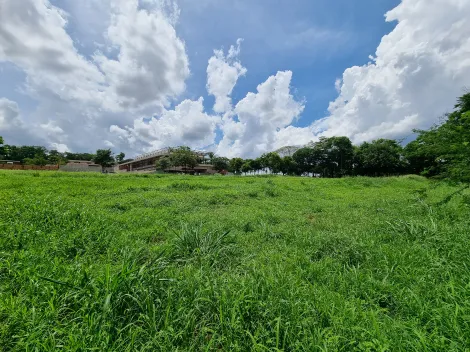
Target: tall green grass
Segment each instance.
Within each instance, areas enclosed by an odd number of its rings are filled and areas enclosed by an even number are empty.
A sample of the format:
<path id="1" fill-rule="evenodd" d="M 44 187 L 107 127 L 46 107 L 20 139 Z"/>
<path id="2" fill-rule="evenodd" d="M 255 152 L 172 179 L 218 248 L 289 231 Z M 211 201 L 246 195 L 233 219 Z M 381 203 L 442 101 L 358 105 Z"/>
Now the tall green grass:
<path id="1" fill-rule="evenodd" d="M 43 172 L 0 172 L 0 351 L 7 351 L 355 351 L 466 351 L 470 345 L 470 192 L 457 185 L 430 182 L 420 177 L 320 179 L 277 177 L 204 177 L 153 175 L 113 175 Z"/>

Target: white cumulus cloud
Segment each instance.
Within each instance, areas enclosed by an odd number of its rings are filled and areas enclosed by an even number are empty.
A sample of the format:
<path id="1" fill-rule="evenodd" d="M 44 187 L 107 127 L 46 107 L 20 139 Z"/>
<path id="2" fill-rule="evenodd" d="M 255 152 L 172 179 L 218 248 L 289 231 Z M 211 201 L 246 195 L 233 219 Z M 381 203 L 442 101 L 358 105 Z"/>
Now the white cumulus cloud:
<path id="1" fill-rule="evenodd" d="M 45 139 L 49 143 L 66 143 L 74 149 L 85 150 L 102 146 L 102 141 L 109 136 L 109 125 L 114 124 L 124 125 L 133 121 L 144 109 L 147 113 L 158 111 L 185 90 L 185 81 L 189 74 L 189 63 L 183 42 L 176 34 L 174 24 L 177 18 L 177 7 L 169 7 L 170 1 L 146 1 L 143 8 L 138 0 L 110 0 L 100 7 L 110 10 L 109 23 L 103 36 L 107 49 L 92 56 L 85 56 L 79 52 L 80 45 L 72 39 L 68 30 L 69 18 L 73 15 L 79 16 L 85 12 L 69 14 L 45 0 L 2 0 L 0 6 L 0 62 L 11 62 L 27 74 L 23 91 L 38 101 L 38 107 L 34 112 L 22 117 L 25 124 L 38 126 L 33 131 L 39 139 Z M 19 134 L 12 139 L 18 143 L 21 139 Z M 78 19 L 75 23 L 84 23 Z"/>
<path id="2" fill-rule="evenodd" d="M 148 10 L 139 8 L 139 0 L 114 0 L 114 13 L 107 31 L 107 35 L 111 43 L 119 52 L 116 59 L 107 58 L 103 53 L 95 55 L 95 60 L 104 74 L 110 90 L 116 98 L 119 104 L 125 108 L 139 108 L 150 103 L 158 104 L 167 103 L 169 98 L 174 98 L 185 91 L 185 81 L 189 74 L 189 61 L 186 54 L 184 43 L 177 35 L 172 23 L 166 14 L 158 7 Z"/>
<path id="3" fill-rule="evenodd" d="M 364 66 L 351 67 L 344 72 L 341 83 L 337 81 L 340 92 L 339 97 L 329 105 L 330 115 L 312 126 L 316 131 L 325 136 L 344 135 L 351 137 L 356 143 L 382 137 L 389 138 L 401 138 L 410 135 L 413 128 L 427 128 L 435 122 L 438 117 L 451 110 L 457 97 L 462 94 L 465 86 L 469 84 L 470 74 L 470 22 L 467 15 L 470 11 L 470 0 L 403 0 L 400 5 L 386 14 L 386 21 L 398 21 L 396 28 L 390 33 L 382 38 L 372 62 Z"/>
<path id="4" fill-rule="evenodd" d="M 63 3 L 70 13 L 45 0 L 0 0 L 0 63 L 11 63 L 24 73 L 25 79 L 16 91 L 31 97 L 38 105 L 28 108 L 4 98 L 0 99 L 0 133 L 10 143 L 45 144 L 62 150 L 89 151 L 106 146 L 133 154 L 155 148 L 185 144 L 195 148 L 212 148 L 222 155 L 252 157 L 284 146 L 305 144 L 322 136 L 347 135 L 356 143 L 377 138 L 401 138 L 409 136 L 413 128 L 428 128 L 443 114 L 451 110 L 456 99 L 470 83 L 470 22 L 467 18 L 470 11 L 470 0 L 405 0 L 386 14 L 386 20 L 398 23 L 392 31 L 384 36 L 369 64 L 348 68 L 334 83 L 339 97 L 329 104 L 327 116 L 307 127 L 297 127 L 295 123 L 302 115 L 306 103 L 304 99 L 296 97 L 292 88 L 292 72 L 288 70 L 278 71 L 238 102 L 232 100 L 232 94 L 239 79 L 247 74 L 247 69 L 239 62 L 241 39 L 227 50 L 215 50 L 207 65 L 206 93 L 216 98 L 211 113 L 204 110 L 203 98 L 193 99 L 194 92 L 186 92 L 186 80 L 190 77 L 189 60 L 184 41 L 178 35 L 179 10 L 174 0 L 87 0 L 87 7 Z M 99 9 L 107 13 L 93 13 L 95 1 Z M 90 52 L 89 47 L 96 39 L 100 43 Z M 314 32 L 306 31 L 305 39 L 311 38 Z M 88 24 L 91 28 L 80 28 Z"/>
<path id="5" fill-rule="evenodd" d="M 27 73 L 27 87 L 32 95 L 52 95 L 57 98 L 65 100 L 78 99 L 90 103 L 99 99 L 100 91 L 100 85 L 103 81 L 103 76 L 96 66 L 89 62 L 75 50 L 73 41 L 66 32 L 67 16 L 63 11 L 44 0 L 5 0 L 1 2 L 0 19 L 0 62 L 9 60 Z"/>
<path id="6" fill-rule="evenodd" d="M 133 148 L 147 151 L 164 147 L 184 145 L 199 149 L 214 143 L 217 118 L 209 115 L 204 112 L 203 97 L 196 101 L 189 100 L 185 100 L 176 106 L 174 110 L 164 110 L 163 113 L 150 119 L 146 119 L 140 118 L 135 120 L 132 126 L 122 128 L 113 124 L 110 128 L 110 132 L 124 145 L 129 144 Z"/>
<path id="7" fill-rule="evenodd" d="M 4 98 L 0 98 L 0 131 L 6 132 L 6 131 L 17 128 L 22 126 L 22 122 L 19 117 L 19 108 L 17 103 L 8 99 Z"/>
<path id="8" fill-rule="evenodd" d="M 280 146 L 278 136 L 282 135 L 282 140 L 286 142 L 294 142 L 295 135 L 286 136 L 283 130 L 299 117 L 304 109 L 304 102 L 296 100 L 291 92 L 292 71 L 279 71 L 257 87 L 257 93 L 250 92 L 241 100 L 236 105 L 231 116 L 225 116 L 221 129 L 224 133 L 224 137 L 218 147 L 218 153 L 231 156 L 237 155 L 250 156 L 256 156 L 264 152 L 273 150 Z"/>
<path id="9" fill-rule="evenodd" d="M 209 60 L 207 70 L 207 92 L 215 97 L 215 103 L 213 109 L 216 113 L 224 113 L 232 109 L 231 98 L 232 91 L 240 77 L 246 74 L 247 70 L 238 60 L 238 56 L 240 52 L 240 45 L 243 40 L 239 39 L 237 41 L 237 47 L 231 46 L 227 55 L 224 54 L 223 50 L 215 50 L 214 55 Z"/>
<path id="10" fill-rule="evenodd" d="M 0 98 L 0 136 L 2 136 L 6 144 L 14 144 L 13 141 L 20 141 L 21 143 L 34 144 L 40 144 L 42 141 L 34 136 L 31 131 L 35 129 L 27 125 L 23 120 L 20 109 L 17 103 L 5 98 Z"/>

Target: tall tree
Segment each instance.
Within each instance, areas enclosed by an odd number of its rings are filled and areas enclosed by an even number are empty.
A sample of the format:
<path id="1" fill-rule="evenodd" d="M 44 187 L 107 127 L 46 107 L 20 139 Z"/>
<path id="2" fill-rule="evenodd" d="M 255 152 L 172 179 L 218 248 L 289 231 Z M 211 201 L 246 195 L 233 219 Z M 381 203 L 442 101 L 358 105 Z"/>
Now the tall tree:
<path id="1" fill-rule="evenodd" d="M 259 173 L 259 171 L 265 167 L 264 164 L 264 160 L 260 157 L 252 160 L 246 160 L 248 163 L 250 167 L 250 171 L 255 171 L 253 172 Z"/>
<path id="2" fill-rule="evenodd" d="M 241 169 L 243 173 L 247 174 L 248 172 L 253 171 L 252 160 L 245 160 L 244 164 L 243 164 Z"/>
<path id="3" fill-rule="evenodd" d="M 297 163 L 298 169 L 300 174 L 310 173 L 314 172 L 318 163 L 318 159 L 314 149 L 310 147 L 303 147 L 295 152 L 293 156 L 293 160 Z"/>
<path id="4" fill-rule="evenodd" d="M 164 156 L 157 161 L 156 165 L 156 169 L 164 172 L 170 168 L 171 166 L 171 162 L 170 157 L 166 156 Z"/>
<path id="5" fill-rule="evenodd" d="M 109 149 L 100 149 L 96 151 L 96 155 L 93 160 L 95 163 L 101 165 L 103 172 L 106 167 L 110 167 L 114 165 L 115 161 L 111 150 Z"/>
<path id="6" fill-rule="evenodd" d="M 66 164 L 67 161 L 64 154 L 59 152 L 56 150 L 50 150 L 48 153 L 47 158 L 50 164 L 55 164 L 57 165 Z"/>
<path id="7" fill-rule="evenodd" d="M 319 141 L 313 144 L 313 148 L 316 161 L 317 171 L 324 177 L 340 177 L 351 173 L 354 155 L 354 148 L 349 138 L 343 136 L 341 137 L 329 137 L 331 138 L 321 137 Z"/>
<path id="8" fill-rule="evenodd" d="M 3 137 L 0 136 L 0 159 L 7 159 L 8 153 L 8 146 L 4 145 L 4 141 Z"/>
<path id="9" fill-rule="evenodd" d="M 209 152 L 210 153 L 207 153 L 208 158 L 209 156 L 209 163 L 212 164 L 213 162 L 214 156 L 215 158 L 215 153 L 213 152 Z"/>
<path id="10" fill-rule="evenodd" d="M 467 93 L 458 98 L 454 112 L 447 115 L 443 123 L 434 126 L 426 131 L 420 130 L 416 131 L 418 135 L 417 139 L 404 148 L 410 169 L 414 172 L 421 173 L 427 176 L 438 176 L 451 178 L 464 181 L 470 181 L 470 93 Z"/>
<path id="11" fill-rule="evenodd" d="M 263 154 L 261 158 L 263 161 L 263 166 L 268 168 L 270 169 L 272 173 L 277 174 L 281 171 L 281 166 L 282 160 L 278 153 L 273 152 L 269 152 L 271 153 Z"/>
<path id="12" fill-rule="evenodd" d="M 281 165 L 281 169 L 280 167 L 281 172 L 285 175 L 294 175 L 298 173 L 298 168 L 297 164 L 291 156 L 284 156 L 286 157 L 282 158 Z"/>
<path id="13" fill-rule="evenodd" d="M 397 141 L 388 139 L 379 139 L 371 142 L 372 143 L 365 142 L 356 149 L 356 153 L 357 173 L 361 175 L 374 176 L 386 176 L 398 174 L 404 171 L 405 164 L 403 154 L 403 148 L 399 145 Z"/>
<path id="14" fill-rule="evenodd" d="M 230 161 L 230 170 L 236 174 L 239 174 L 241 171 L 244 161 L 242 158 L 232 158 Z"/>
<path id="15" fill-rule="evenodd" d="M 215 170 L 219 172 L 223 170 L 228 170 L 230 165 L 229 159 L 224 157 L 214 157 L 212 163 L 213 166 Z"/>
<path id="16" fill-rule="evenodd" d="M 180 147 L 173 149 L 170 156 L 171 164 L 174 166 L 180 166 L 186 169 L 193 169 L 197 164 L 197 156 L 189 147 L 185 146 L 180 146 Z"/>
<path id="17" fill-rule="evenodd" d="M 122 163 L 125 158 L 125 153 L 121 152 L 115 157 L 117 163 Z"/>
<path id="18" fill-rule="evenodd" d="M 25 163 L 27 159 L 42 158 L 47 159 L 47 153 L 46 155 L 47 150 L 45 147 L 39 146 L 22 146 L 4 145 L 3 150 L 4 158 L 7 160 L 21 161 L 19 162 Z"/>

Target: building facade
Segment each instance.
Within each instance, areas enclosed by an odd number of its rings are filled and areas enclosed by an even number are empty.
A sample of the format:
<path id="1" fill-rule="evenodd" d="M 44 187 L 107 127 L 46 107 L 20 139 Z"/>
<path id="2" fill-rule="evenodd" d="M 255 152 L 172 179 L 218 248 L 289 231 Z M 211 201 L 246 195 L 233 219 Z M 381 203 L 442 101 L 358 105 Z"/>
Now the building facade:
<path id="1" fill-rule="evenodd" d="M 137 156 L 134 160 L 117 165 L 117 172 L 144 172 L 155 171 L 157 162 L 162 158 L 170 156 L 172 149 L 170 148 L 164 148 Z M 172 173 L 185 173 L 208 174 L 212 174 L 216 173 L 212 165 L 205 163 L 200 163 L 193 168 L 189 169 L 180 166 L 176 167 L 171 167 L 164 171 Z M 203 152 L 196 152 L 199 159 L 205 161 L 206 159 L 207 153 Z"/>

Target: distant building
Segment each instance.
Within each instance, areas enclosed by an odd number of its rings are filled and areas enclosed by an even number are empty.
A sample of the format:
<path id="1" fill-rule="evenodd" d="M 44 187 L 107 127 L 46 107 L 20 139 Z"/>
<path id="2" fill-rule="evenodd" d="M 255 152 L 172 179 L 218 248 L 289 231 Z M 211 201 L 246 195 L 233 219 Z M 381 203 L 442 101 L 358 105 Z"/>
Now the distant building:
<path id="1" fill-rule="evenodd" d="M 69 160 L 66 165 L 60 166 L 60 170 L 62 171 L 77 172 L 114 172 L 114 168 L 112 167 L 102 169 L 101 165 L 97 164 L 96 165 L 93 161 L 77 160 Z"/>
<path id="2" fill-rule="evenodd" d="M 158 160 L 171 155 L 171 148 L 164 148 L 162 149 L 143 154 L 135 158 L 134 160 L 122 163 L 117 166 L 117 170 L 120 172 L 136 172 L 155 171 Z M 171 167 L 164 171 L 174 173 L 187 173 L 208 174 L 212 174 L 216 173 L 212 165 L 208 164 L 201 163 L 190 169 L 187 169 L 183 167 Z M 201 160 L 205 160 L 206 152 L 195 152 L 200 158 Z"/>

